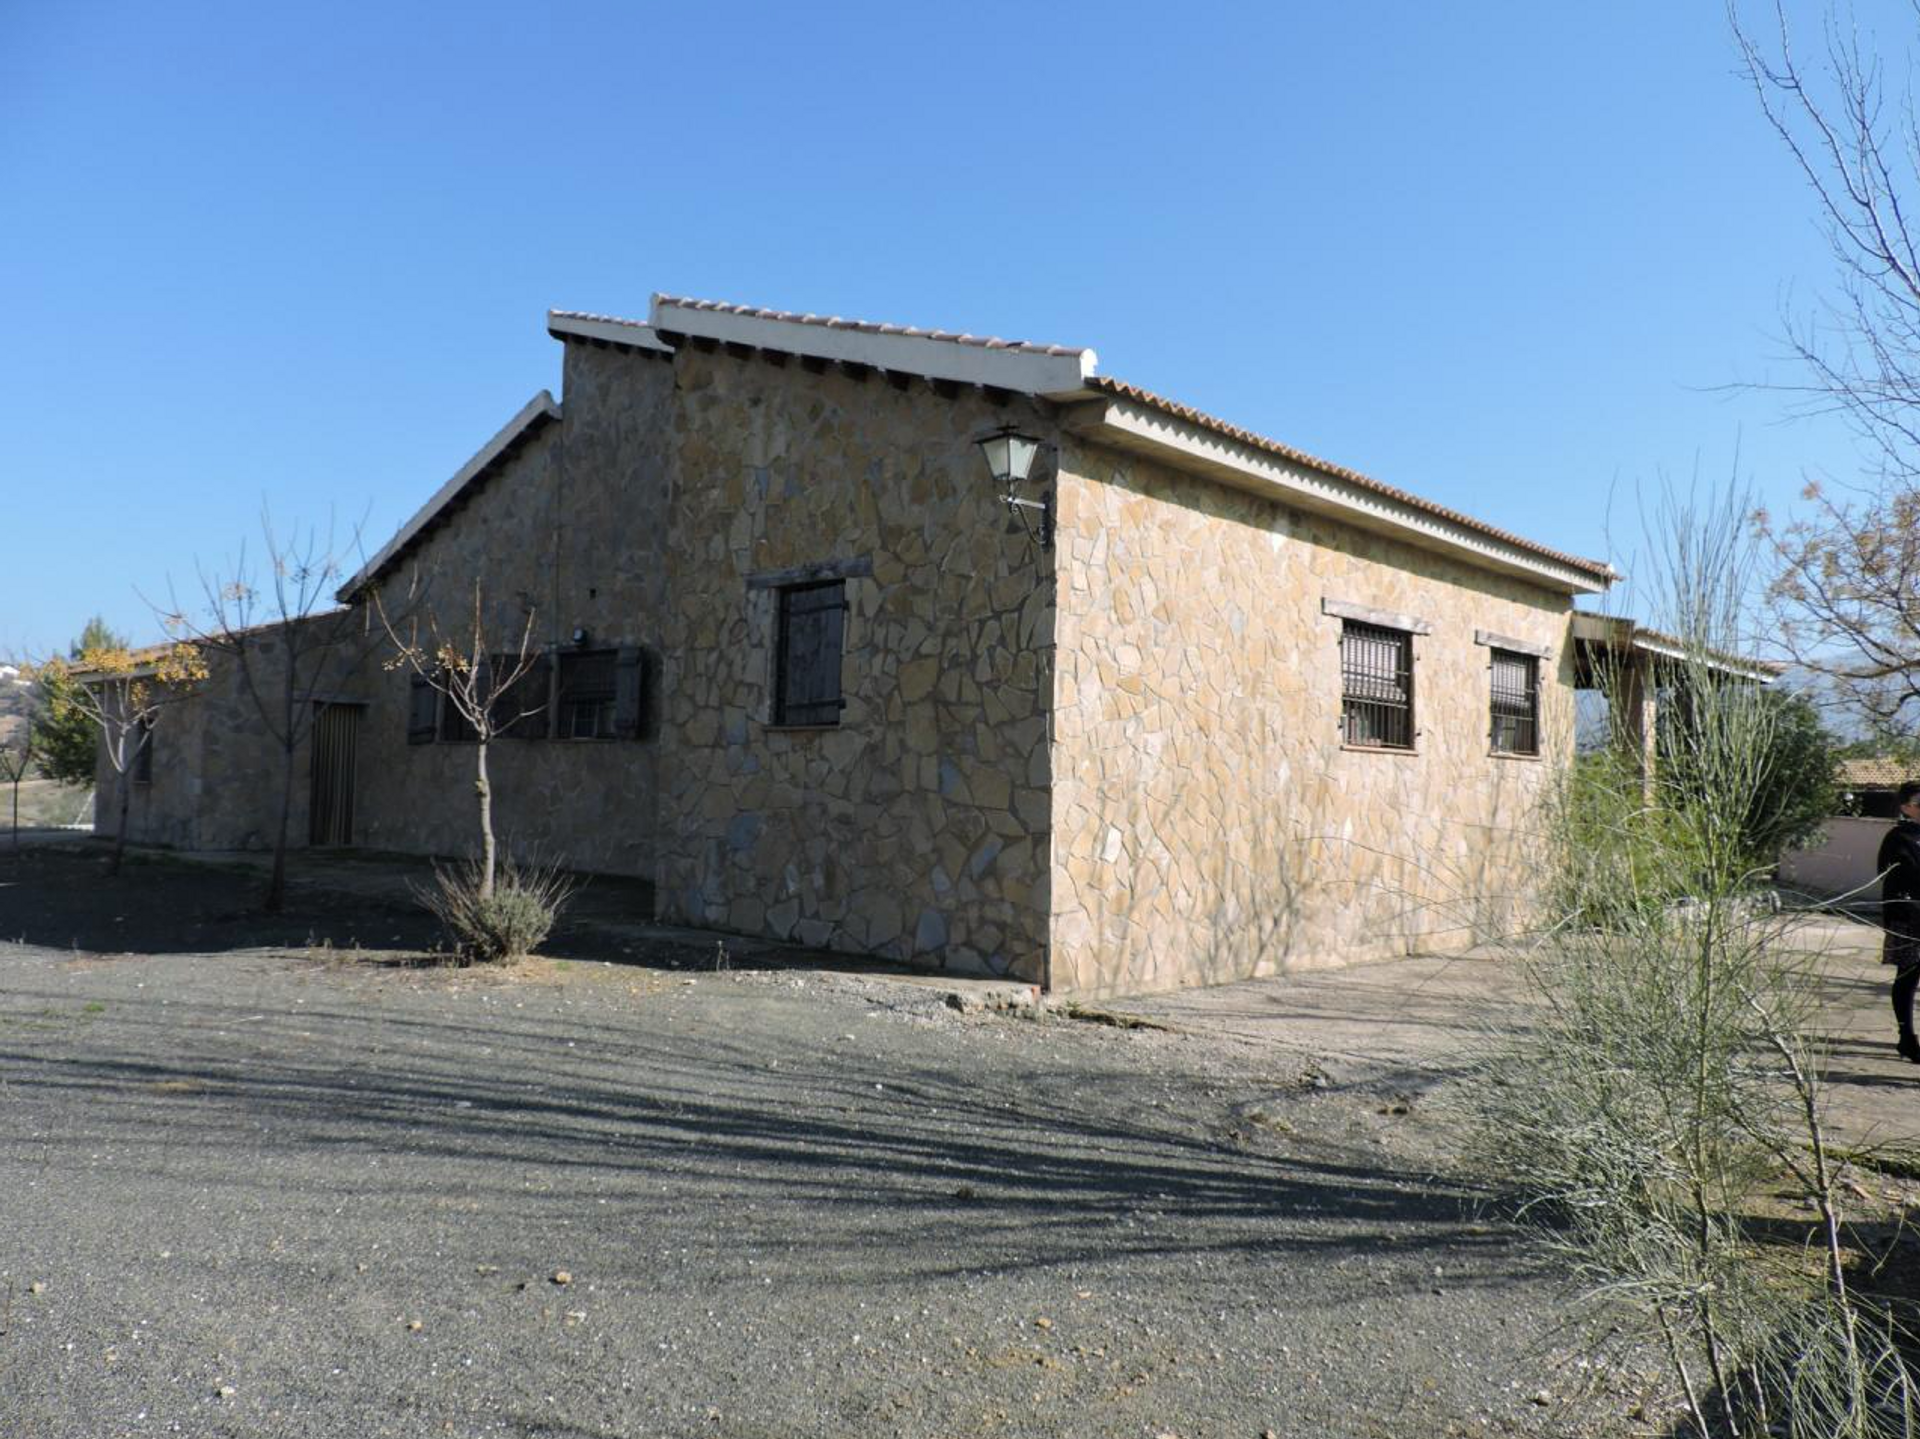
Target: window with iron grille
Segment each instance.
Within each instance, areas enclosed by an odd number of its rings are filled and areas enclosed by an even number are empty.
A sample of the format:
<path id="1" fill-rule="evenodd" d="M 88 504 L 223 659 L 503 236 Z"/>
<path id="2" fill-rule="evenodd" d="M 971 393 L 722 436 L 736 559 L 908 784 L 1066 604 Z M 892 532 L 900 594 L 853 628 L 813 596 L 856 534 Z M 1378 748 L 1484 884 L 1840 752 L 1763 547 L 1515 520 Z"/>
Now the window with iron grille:
<path id="1" fill-rule="evenodd" d="M 515 739 L 543 739 L 547 736 L 550 692 L 550 665 L 547 655 L 498 654 L 490 657 L 493 675 L 503 677 L 520 672 L 494 696 L 490 710 L 491 722 L 497 733 Z"/>
<path id="2" fill-rule="evenodd" d="M 779 599 L 773 715 L 773 724 L 799 726 L 839 724 L 842 707 L 841 674 L 846 604 L 844 580 L 784 587 L 779 592 Z"/>
<path id="3" fill-rule="evenodd" d="M 557 737 L 565 739 L 602 739 L 615 737 L 618 652 L 610 650 L 564 652 L 559 657 L 558 680 L 558 716 Z"/>
<path id="4" fill-rule="evenodd" d="M 1341 634 L 1342 700 L 1341 732 L 1344 743 L 1374 748 L 1412 749 L 1414 745 L 1413 708 L 1412 635 L 1407 632 L 1352 620 L 1344 620 Z"/>
<path id="5" fill-rule="evenodd" d="M 1539 754 L 1538 721 L 1538 661 L 1537 657 L 1494 648 L 1491 653 L 1491 747 L 1495 752 L 1524 755 Z"/>

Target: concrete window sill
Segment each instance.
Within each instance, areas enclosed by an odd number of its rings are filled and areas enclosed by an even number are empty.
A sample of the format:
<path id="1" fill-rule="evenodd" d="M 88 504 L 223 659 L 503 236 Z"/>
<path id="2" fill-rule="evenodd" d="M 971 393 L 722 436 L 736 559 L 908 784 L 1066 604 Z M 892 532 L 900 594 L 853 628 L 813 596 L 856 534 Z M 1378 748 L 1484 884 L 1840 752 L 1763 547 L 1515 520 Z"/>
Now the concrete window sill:
<path id="1" fill-rule="evenodd" d="M 1417 747 L 1408 748 L 1351 744 L 1343 741 L 1339 747 L 1344 751 L 1365 754 L 1417 758 L 1421 752 Z"/>

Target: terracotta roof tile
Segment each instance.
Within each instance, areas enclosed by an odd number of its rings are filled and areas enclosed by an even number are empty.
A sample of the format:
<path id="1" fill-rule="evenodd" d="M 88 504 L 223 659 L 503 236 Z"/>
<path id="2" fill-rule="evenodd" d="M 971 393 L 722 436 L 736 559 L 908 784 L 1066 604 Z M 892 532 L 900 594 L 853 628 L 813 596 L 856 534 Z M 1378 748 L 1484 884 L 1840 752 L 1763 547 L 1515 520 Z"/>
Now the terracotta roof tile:
<path id="1" fill-rule="evenodd" d="M 1086 386 L 1155 408 L 1243 444 L 1320 471 L 1433 516 L 1602 579 L 1617 578 L 1616 572 L 1606 562 L 1568 554 L 1539 544 L 1355 471 L 1322 459 L 1134 385 L 1109 377 L 1088 377 Z"/>
<path id="2" fill-rule="evenodd" d="M 556 318 L 612 325 L 645 330 L 650 328 L 646 322 L 620 317 L 565 310 L 551 310 L 550 315 Z"/>
<path id="3" fill-rule="evenodd" d="M 983 348 L 1062 357 L 1084 354 L 1084 348 L 1049 345 L 883 323 L 852 320 L 836 316 L 822 316 L 660 294 L 654 294 L 653 303 L 746 317 L 881 335 L 893 335 L 934 340 Z"/>

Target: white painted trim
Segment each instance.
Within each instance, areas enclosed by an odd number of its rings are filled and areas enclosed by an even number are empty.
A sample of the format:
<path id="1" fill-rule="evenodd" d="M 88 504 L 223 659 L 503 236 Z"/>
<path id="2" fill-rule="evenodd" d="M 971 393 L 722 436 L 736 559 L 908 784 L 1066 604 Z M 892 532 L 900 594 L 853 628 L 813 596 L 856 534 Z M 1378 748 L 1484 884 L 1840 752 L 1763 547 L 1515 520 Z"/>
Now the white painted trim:
<path id="1" fill-rule="evenodd" d="M 977 345 L 919 335 L 876 333 L 866 330 L 684 306 L 656 296 L 649 318 L 654 330 L 927 377 L 1039 395 L 1077 393 L 1095 370 L 1098 358 L 1091 349 L 1059 355 Z"/>
<path id="2" fill-rule="evenodd" d="M 639 349 L 663 355 L 672 355 L 672 348 L 659 340 L 652 327 L 638 322 L 617 320 L 549 310 L 547 330 L 553 337 L 561 339 L 573 338 L 599 341 L 618 346 Z"/>
<path id="3" fill-rule="evenodd" d="M 1201 473 L 1237 488 L 1460 558 L 1476 566 L 1518 576 L 1553 591 L 1570 594 L 1599 593 L 1605 586 L 1588 573 L 1385 494 L 1235 440 L 1152 407 L 1115 397 L 1073 406 L 1064 417 L 1065 428 L 1078 435 L 1143 454 L 1188 471 Z"/>
<path id="4" fill-rule="evenodd" d="M 1654 638 L 1636 629 L 1631 645 L 1635 650 L 1686 663 L 1701 661 L 1707 668 L 1762 684 L 1771 684 L 1781 676 L 1777 672 L 1758 663 L 1738 657 L 1717 655 L 1703 656 L 1688 651 L 1684 646 Z"/>
<path id="5" fill-rule="evenodd" d="M 410 542 L 473 481 L 485 471 L 534 424 L 543 418 L 557 421 L 562 411 L 549 392 L 542 389 L 407 521 L 395 535 L 335 595 L 344 604 Z"/>

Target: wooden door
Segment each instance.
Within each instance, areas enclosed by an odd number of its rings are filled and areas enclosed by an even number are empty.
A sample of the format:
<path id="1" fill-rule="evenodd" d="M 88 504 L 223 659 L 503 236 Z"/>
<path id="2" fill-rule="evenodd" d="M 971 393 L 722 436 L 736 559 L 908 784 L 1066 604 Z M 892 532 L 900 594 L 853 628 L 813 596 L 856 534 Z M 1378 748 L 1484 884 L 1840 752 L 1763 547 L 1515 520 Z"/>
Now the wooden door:
<path id="1" fill-rule="evenodd" d="M 352 844 L 356 740 L 361 706 L 348 704 L 318 703 L 312 733 L 310 844 L 317 846 L 344 846 Z"/>

